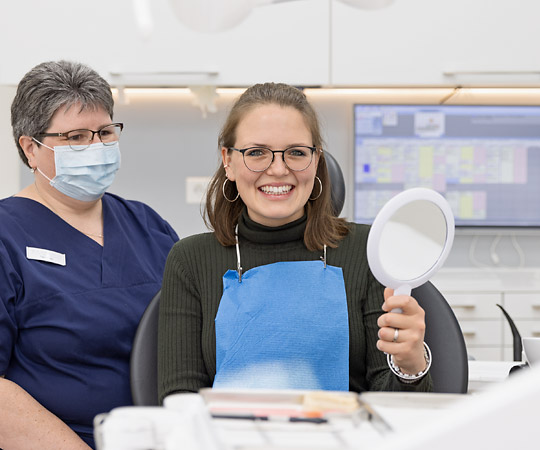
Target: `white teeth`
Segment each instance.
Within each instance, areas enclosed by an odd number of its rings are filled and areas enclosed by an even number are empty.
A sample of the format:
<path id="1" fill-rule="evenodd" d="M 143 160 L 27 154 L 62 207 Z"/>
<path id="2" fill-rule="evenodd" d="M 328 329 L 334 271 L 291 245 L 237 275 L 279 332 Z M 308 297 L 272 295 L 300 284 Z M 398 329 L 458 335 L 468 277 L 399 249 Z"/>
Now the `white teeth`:
<path id="1" fill-rule="evenodd" d="M 276 195 L 280 195 L 285 194 L 291 191 L 292 187 L 291 185 L 288 185 L 284 186 L 278 186 L 280 187 L 272 186 L 264 186 L 260 187 L 260 190 L 267 194 Z"/>

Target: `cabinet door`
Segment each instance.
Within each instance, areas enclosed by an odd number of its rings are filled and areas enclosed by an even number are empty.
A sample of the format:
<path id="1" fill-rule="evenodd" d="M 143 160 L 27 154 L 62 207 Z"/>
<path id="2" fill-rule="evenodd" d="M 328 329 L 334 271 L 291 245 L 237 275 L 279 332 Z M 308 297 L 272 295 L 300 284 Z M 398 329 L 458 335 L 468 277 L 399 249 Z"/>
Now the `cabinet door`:
<path id="1" fill-rule="evenodd" d="M 9 43 L 3 46 L 3 63 L 0 67 L 0 84 L 16 84 L 25 72 L 37 63 L 47 60 L 70 59 L 87 63 L 115 84 L 146 86 L 174 86 L 197 85 L 243 86 L 266 81 L 285 82 L 296 85 L 312 85 L 329 84 L 329 0 L 306 0 L 258 7 L 237 27 L 221 33 L 201 33 L 192 31 L 177 20 L 167 0 L 150 0 L 155 29 L 146 40 L 137 28 L 131 0 L 112 1 L 98 0 L 87 2 L 60 0 L 53 2 L 38 2 L 34 0 L 19 0 L 8 4 L 0 16 L 0 42 Z"/>
<path id="2" fill-rule="evenodd" d="M 381 10 L 371 11 L 359 10 L 338 2 L 332 4 L 331 52 L 332 58 L 332 85 L 443 85 L 540 84 L 540 55 L 537 49 L 540 33 L 537 22 L 540 11 L 540 2 L 533 0 L 522 0 L 515 2 L 504 0 L 447 0 L 443 1 L 423 0 L 398 0 L 391 6 Z"/>
<path id="3" fill-rule="evenodd" d="M 527 319 L 539 322 L 540 320 L 540 292 L 531 292 L 519 293 L 514 292 L 510 293 L 505 293 L 505 297 L 504 304 L 507 311 L 513 319 L 514 321 L 522 319 Z"/>
<path id="4" fill-rule="evenodd" d="M 536 320 L 516 320 L 515 323 L 517 327 L 522 338 L 525 337 L 540 337 L 540 321 Z M 513 337 L 511 331 L 509 327 L 505 327 L 504 332 L 504 340 L 505 344 L 511 346 L 513 341 Z"/>
<path id="5" fill-rule="evenodd" d="M 464 320 L 459 323 L 468 348 L 478 346 L 496 347 L 500 348 L 502 345 L 502 323 L 499 321 L 485 321 L 479 320 L 475 321 L 469 320 Z"/>
<path id="6" fill-rule="evenodd" d="M 501 295 L 497 293 L 479 293 L 477 292 L 465 293 L 445 292 L 444 295 L 447 301 L 452 308 L 458 320 L 483 320 L 488 319 L 501 320 L 501 312 L 496 306 L 497 303 L 501 303 Z"/>

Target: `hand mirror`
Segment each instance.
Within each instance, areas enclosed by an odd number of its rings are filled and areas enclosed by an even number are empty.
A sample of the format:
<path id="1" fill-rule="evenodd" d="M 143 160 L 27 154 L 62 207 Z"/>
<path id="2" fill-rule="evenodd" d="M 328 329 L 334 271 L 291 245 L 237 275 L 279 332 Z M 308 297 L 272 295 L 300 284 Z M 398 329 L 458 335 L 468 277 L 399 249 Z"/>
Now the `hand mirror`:
<path id="1" fill-rule="evenodd" d="M 451 249 L 454 236 L 454 219 L 450 206 L 444 197 L 435 191 L 425 188 L 413 188 L 404 191 L 394 197 L 384 205 L 377 215 L 371 227 L 367 242 L 367 256 L 370 269 L 377 280 L 383 285 L 394 289 L 395 295 L 409 295 L 412 289 L 425 283 L 443 264 Z"/>

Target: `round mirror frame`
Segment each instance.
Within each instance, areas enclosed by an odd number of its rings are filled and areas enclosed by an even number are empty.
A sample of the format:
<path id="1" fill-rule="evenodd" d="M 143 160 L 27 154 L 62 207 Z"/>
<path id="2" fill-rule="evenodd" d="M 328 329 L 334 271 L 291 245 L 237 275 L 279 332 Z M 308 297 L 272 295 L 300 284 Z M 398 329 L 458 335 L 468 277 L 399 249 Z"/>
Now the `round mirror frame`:
<path id="1" fill-rule="evenodd" d="M 446 259 L 452 247 L 454 236 L 454 216 L 448 203 L 444 197 L 436 191 L 426 188 L 413 188 L 404 191 L 398 194 L 387 202 L 379 212 L 376 217 L 371 227 L 367 242 L 367 256 L 369 265 L 373 274 L 378 281 L 385 286 L 395 289 L 401 289 L 404 291 L 394 293 L 397 295 L 402 294 L 406 294 L 412 289 L 425 283 L 439 269 Z M 400 280 L 390 276 L 382 264 L 379 252 L 379 245 L 382 233 L 386 224 L 396 212 L 408 204 L 419 200 L 423 200 L 433 202 L 439 208 L 445 219 L 446 227 L 446 238 L 441 253 L 429 270 L 411 279 L 404 280 Z M 414 258 L 413 254 L 410 258 Z"/>

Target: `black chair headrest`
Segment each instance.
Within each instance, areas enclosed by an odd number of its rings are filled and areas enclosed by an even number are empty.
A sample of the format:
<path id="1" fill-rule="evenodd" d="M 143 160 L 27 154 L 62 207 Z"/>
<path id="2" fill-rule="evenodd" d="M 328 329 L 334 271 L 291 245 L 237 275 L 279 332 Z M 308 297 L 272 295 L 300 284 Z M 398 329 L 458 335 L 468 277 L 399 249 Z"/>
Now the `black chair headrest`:
<path id="1" fill-rule="evenodd" d="M 330 153 L 325 151 L 324 153 L 331 184 L 332 189 L 331 192 L 331 200 L 335 216 L 339 216 L 343 207 L 345 199 L 345 183 L 342 171 L 337 161 Z"/>

